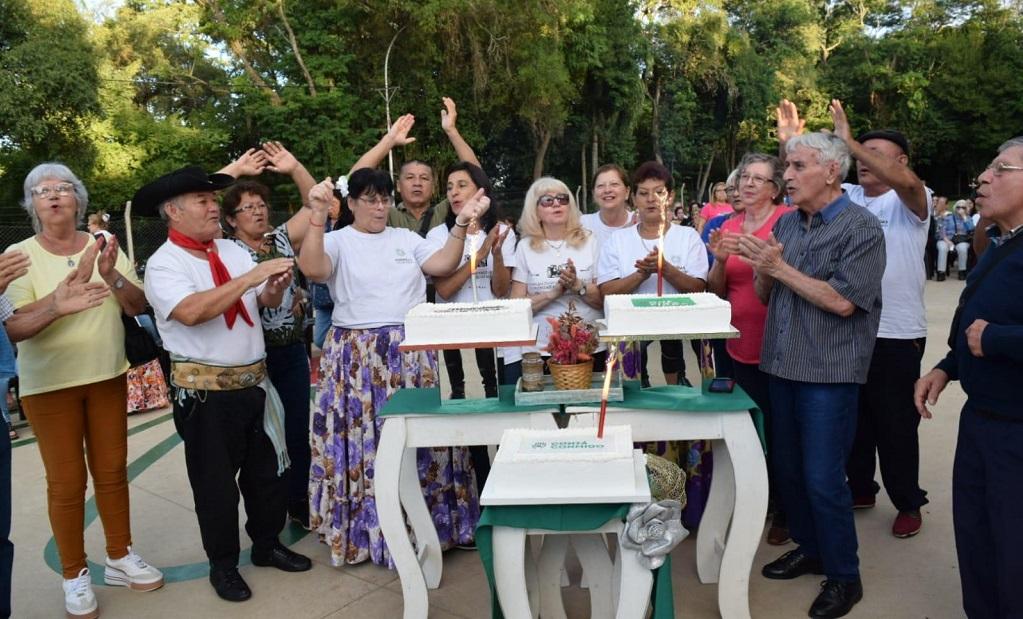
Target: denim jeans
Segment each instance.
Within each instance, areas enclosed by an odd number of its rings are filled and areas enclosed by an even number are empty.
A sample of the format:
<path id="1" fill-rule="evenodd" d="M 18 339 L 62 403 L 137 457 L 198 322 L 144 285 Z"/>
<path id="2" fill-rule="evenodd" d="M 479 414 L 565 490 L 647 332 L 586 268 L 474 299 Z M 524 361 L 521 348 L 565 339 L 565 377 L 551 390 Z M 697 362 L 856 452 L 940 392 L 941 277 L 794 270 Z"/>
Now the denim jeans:
<path id="1" fill-rule="evenodd" d="M 310 409 L 310 369 L 304 342 L 299 341 L 285 346 L 267 348 L 267 370 L 272 383 L 277 390 L 283 404 L 285 413 L 285 438 L 291 466 L 287 473 L 288 481 L 288 504 L 307 502 L 311 453 L 309 431 Z"/>
<path id="2" fill-rule="evenodd" d="M 317 347 L 322 349 L 327 332 L 331 325 L 332 310 L 315 308 L 314 311 L 314 323 L 313 342 Z"/>
<path id="3" fill-rule="evenodd" d="M 770 380 L 775 478 L 779 487 L 792 538 L 808 556 L 821 558 L 828 579 L 851 581 L 859 578 L 856 534 L 852 506 L 852 496 L 846 481 L 845 466 L 856 432 L 859 385 L 852 383 L 822 384 L 794 381 L 771 376 Z"/>
<path id="4" fill-rule="evenodd" d="M 16 362 L 13 345 L 11 344 L 4 328 L 0 325 L 0 412 L 5 423 L 10 423 L 10 415 L 7 406 L 7 400 L 6 396 L 8 389 L 10 379 L 17 375 Z"/>
<path id="5" fill-rule="evenodd" d="M 10 617 L 11 611 L 11 587 L 14 552 L 14 546 L 10 539 L 12 502 L 11 491 L 11 445 L 9 436 L 5 430 L 0 432 L 0 618 Z"/>

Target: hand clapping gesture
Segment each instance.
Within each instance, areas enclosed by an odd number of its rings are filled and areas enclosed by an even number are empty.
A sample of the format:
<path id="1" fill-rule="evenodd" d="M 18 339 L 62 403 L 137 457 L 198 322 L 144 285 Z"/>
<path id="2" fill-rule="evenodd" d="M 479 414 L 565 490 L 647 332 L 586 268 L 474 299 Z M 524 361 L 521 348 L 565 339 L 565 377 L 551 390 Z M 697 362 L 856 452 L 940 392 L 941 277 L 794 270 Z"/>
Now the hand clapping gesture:
<path id="1" fill-rule="evenodd" d="M 785 263 L 782 253 L 784 246 L 776 240 L 772 233 L 766 241 L 751 234 L 744 234 L 737 239 L 740 258 L 758 272 L 773 277 Z"/>
<path id="2" fill-rule="evenodd" d="M 658 252 L 657 248 L 654 248 L 644 257 L 636 261 L 634 265 L 637 271 L 642 274 L 645 278 L 657 272 L 657 262 Z"/>
<path id="3" fill-rule="evenodd" d="M 11 251 L 0 255 L 0 294 L 4 293 L 11 282 L 27 273 L 30 265 L 30 259 L 28 255 L 21 251 Z"/>
<path id="4" fill-rule="evenodd" d="M 580 287 L 580 281 L 578 278 L 576 269 L 573 261 L 569 257 L 566 267 L 561 270 L 558 283 L 565 292 L 576 292 Z"/>
<path id="5" fill-rule="evenodd" d="M 497 260 L 502 254 L 503 245 L 511 230 L 511 226 L 507 226 L 495 225 L 488 235 L 488 242 L 490 242 L 492 256 Z M 505 228 L 503 232 L 499 231 L 502 227 Z"/>
<path id="6" fill-rule="evenodd" d="M 723 262 L 730 256 L 739 254 L 739 250 L 738 235 L 731 233 L 722 232 L 719 228 L 712 231 L 709 238 L 708 247 L 713 255 L 715 260 Z"/>

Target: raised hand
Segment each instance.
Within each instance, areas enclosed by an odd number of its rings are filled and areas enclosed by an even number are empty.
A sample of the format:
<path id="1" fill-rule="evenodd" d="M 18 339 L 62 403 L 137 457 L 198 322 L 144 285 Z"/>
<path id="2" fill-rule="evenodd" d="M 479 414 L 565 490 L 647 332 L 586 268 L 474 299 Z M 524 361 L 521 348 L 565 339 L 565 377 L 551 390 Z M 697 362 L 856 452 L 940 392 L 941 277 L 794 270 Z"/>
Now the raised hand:
<path id="1" fill-rule="evenodd" d="M 277 173 L 290 175 L 299 165 L 298 159 L 278 141 L 272 141 L 262 144 L 262 150 L 266 157 L 265 169 Z"/>
<path id="2" fill-rule="evenodd" d="M 502 254 L 503 245 L 512 228 L 511 226 L 503 225 L 496 225 L 491 231 L 488 237 L 493 237 L 491 242 L 492 254 L 495 258 Z M 503 233 L 499 230 L 503 228 Z"/>
<path id="3" fill-rule="evenodd" d="M 455 102 L 450 97 L 442 97 L 442 101 L 444 108 L 441 112 L 441 125 L 443 130 L 447 133 L 456 130 L 457 110 Z"/>
<path id="4" fill-rule="evenodd" d="M 387 134 L 392 146 L 403 146 L 415 142 L 416 138 L 407 136 L 415 124 L 415 117 L 411 114 L 406 114 L 398 118 L 391 126 Z"/>
<path id="5" fill-rule="evenodd" d="M 28 255 L 21 251 L 11 251 L 0 255 L 0 294 L 4 293 L 11 282 L 27 273 L 30 265 L 30 259 Z"/>
<path id="6" fill-rule="evenodd" d="M 796 105 L 787 99 L 783 99 L 776 108 L 777 132 L 779 141 L 783 144 L 793 137 L 799 135 L 804 131 L 805 125 L 805 119 L 800 119 Z"/>
<path id="7" fill-rule="evenodd" d="M 847 117 L 840 100 L 836 99 L 832 99 L 829 109 L 834 125 L 833 133 L 844 140 L 848 141 L 852 139 L 852 135 L 850 126 Z"/>
<path id="8" fill-rule="evenodd" d="M 487 197 L 483 188 L 480 188 L 465 204 L 456 218 L 456 223 L 462 226 L 468 225 L 474 218 L 478 221 L 489 208 L 491 203 L 490 198 Z"/>
<path id="9" fill-rule="evenodd" d="M 262 149 L 251 148 L 244 153 L 229 166 L 231 175 L 236 177 L 243 176 L 258 176 L 267 166 L 269 162 L 266 154 Z"/>
<path id="10" fill-rule="evenodd" d="M 719 229 L 715 229 L 711 233 L 709 237 L 708 247 L 716 261 L 725 261 L 728 257 L 739 253 L 738 236 L 732 233 L 726 233 Z"/>
<path id="11" fill-rule="evenodd" d="M 72 279 L 72 283 L 85 283 L 91 280 L 98 256 L 102 248 L 102 244 L 97 240 L 85 250 L 76 268 L 71 275 Z"/>
<path id="12" fill-rule="evenodd" d="M 326 220 L 332 207 L 335 198 L 333 193 L 334 185 L 330 177 L 327 177 L 321 182 L 313 186 L 308 195 L 309 205 L 315 215 L 319 216 L 318 221 L 312 221 L 317 225 L 322 225 Z"/>
<path id="13" fill-rule="evenodd" d="M 61 317 L 81 312 L 101 305 L 110 294 L 108 286 L 101 282 L 81 282 L 77 280 L 77 272 L 71 272 L 54 290 L 52 300 L 52 307 L 56 314 Z"/>
<path id="14" fill-rule="evenodd" d="M 110 237 L 103 237 L 104 241 L 97 239 L 97 245 L 103 245 L 96 261 L 96 265 L 101 276 L 105 281 L 110 279 L 115 273 L 115 266 L 118 255 L 118 242 L 115 236 L 111 235 Z"/>

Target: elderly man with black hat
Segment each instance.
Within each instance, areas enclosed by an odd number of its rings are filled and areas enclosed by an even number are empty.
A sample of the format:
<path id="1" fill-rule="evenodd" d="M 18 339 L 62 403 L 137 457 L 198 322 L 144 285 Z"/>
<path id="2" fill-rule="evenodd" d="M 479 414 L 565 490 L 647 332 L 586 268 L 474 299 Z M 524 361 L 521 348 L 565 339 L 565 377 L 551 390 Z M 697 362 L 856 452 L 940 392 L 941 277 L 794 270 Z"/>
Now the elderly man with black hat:
<path id="1" fill-rule="evenodd" d="M 866 383 L 861 387 L 857 431 L 846 469 L 855 509 L 874 508 L 879 485 L 875 482 L 875 462 L 879 460 L 882 480 L 888 495 L 898 512 L 892 527 L 892 534 L 900 539 L 917 535 L 922 525 L 921 506 L 927 503 L 926 492 L 919 487 L 919 417 L 913 402 L 913 387 L 919 377 L 927 330 L 924 290 L 926 279 L 925 256 L 932 205 L 932 193 L 908 166 L 909 142 L 902 133 L 892 130 L 868 131 L 854 139 L 842 103 L 836 99 L 830 105 L 835 134 L 845 141 L 856 161 L 858 184 L 843 183 L 842 187 L 852 202 L 861 205 L 878 218 L 884 231 L 886 254 L 886 265 L 882 281 L 883 304 L 879 328 Z M 778 111 L 779 139 L 783 141 L 801 129 L 795 105 L 783 100 Z"/>
<path id="2" fill-rule="evenodd" d="M 210 581 L 221 599 L 244 602 L 252 593 L 238 572 L 239 546 L 237 505 L 240 487 L 248 518 L 245 529 L 252 540 L 251 561 L 258 566 L 271 566 L 286 571 L 310 570 L 311 560 L 284 547 L 277 538 L 285 523 L 287 486 L 284 474 L 288 462 L 280 400 L 266 376 L 264 339 L 257 309 L 279 305 L 291 278 L 292 258 L 280 258 L 255 264 L 248 252 L 228 240 L 216 239 L 220 230 L 220 210 L 216 193 L 236 180 L 230 174 L 207 174 L 198 167 L 187 167 L 164 176 L 139 189 L 132 202 L 137 214 L 159 213 L 168 226 L 168 239 L 148 260 L 145 278 L 145 294 L 153 307 L 164 345 L 172 357 L 171 379 L 174 392 L 174 422 L 185 443 L 186 464 L 204 548 L 210 563 Z M 229 167 L 222 171 L 244 172 L 244 166 Z"/>

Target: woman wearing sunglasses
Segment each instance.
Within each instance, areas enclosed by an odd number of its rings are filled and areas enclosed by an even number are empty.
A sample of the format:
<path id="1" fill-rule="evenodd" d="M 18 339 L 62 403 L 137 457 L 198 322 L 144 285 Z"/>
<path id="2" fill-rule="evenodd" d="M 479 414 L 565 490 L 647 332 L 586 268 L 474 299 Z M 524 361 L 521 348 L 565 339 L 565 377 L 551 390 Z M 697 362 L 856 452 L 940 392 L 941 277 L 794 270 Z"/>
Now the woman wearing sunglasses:
<path id="1" fill-rule="evenodd" d="M 554 178 L 544 177 L 534 182 L 527 192 L 519 225 L 522 239 L 516 250 L 510 298 L 529 298 L 532 302 L 534 320 L 539 326 L 536 347 L 523 347 L 522 352 L 540 352 L 547 346 L 551 328 L 545 317 L 557 317 L 566 312 L 572 303 L 583 320 L 591 322 L 602 317 L 603 297 L 595 282 L 598 249 L 595 237 L 580 225 L 581 214 L 574 197 L 564 183 Z M 505 381 L 513 385 L 521 375 L 521 361 L 505 365 Z M 594 358 L 594 369 L 602 372 L 606 355 L 602 344 Z"/>

